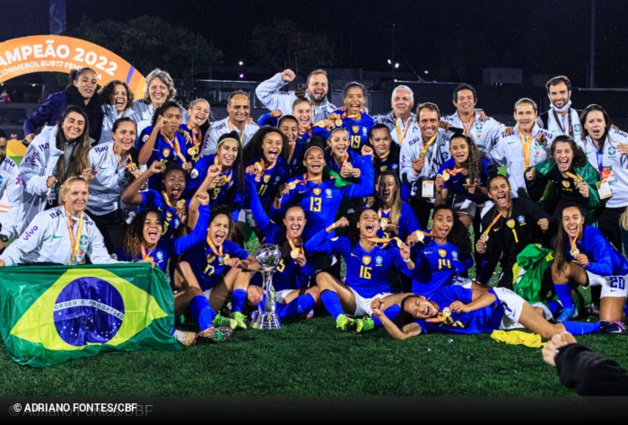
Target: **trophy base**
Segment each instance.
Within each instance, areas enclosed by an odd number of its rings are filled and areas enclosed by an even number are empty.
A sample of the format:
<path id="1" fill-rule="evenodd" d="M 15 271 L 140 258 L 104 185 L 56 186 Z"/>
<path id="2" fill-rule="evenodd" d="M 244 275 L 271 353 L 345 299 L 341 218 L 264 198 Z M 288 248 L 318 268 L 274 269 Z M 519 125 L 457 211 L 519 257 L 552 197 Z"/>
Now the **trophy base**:
<path id="1" fill-rule="evenodd" d="M 275 312 L 264 312 L 254 311 L 252 314 L 251 327 L 255 329 L 278 329 L 282 328 L 281 322 L 278 316 Z"/>

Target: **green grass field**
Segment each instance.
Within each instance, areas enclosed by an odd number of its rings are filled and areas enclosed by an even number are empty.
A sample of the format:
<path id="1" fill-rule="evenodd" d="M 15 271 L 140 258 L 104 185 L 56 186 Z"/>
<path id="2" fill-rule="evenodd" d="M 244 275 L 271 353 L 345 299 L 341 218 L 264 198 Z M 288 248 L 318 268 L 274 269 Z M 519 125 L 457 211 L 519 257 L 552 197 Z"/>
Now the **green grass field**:
<path id="1" fill-rule="evenodd" d="M 296 418 L 312 419 L 322 417 L 335 409 L 352 418 L 377 419 L 399 415 L 403 418 L 420 408 L 421 415 L 468 418 L 472 415 L 496 419 L 513 413 L 511 406 L 519 406 L 518 417 L 543 420 L 542 414 L 563 416 L 577 413 L 580 419 L 594 411 L 596 419 L 609 408 L 598 412 L 559 382 L 554 369 L 543 362 L 540 348 L 506 344 L 492 339 L 489 334 L 471 335 L 429 334 L 403 341 L 392 340 L 383 328 L 361 334 L 336 330 L 334 321 L 321 307 L 313 319 L 285 321 L 283 328 L 275 330 L 239 330 L 225 343 L 185 347 L 179 352 L 138 351 L 132 352 L 108 352 L 42 369 L 19 365 L 13 362 L 0 341 L 0 406 L 17 398 L 58 397 L 68 399 L 112 397 L 124 400 L 151 396 L 151 403 L 168 407 L 173 400 L 201 416 L 206 402 L 212 406 L 206 417 L 225 415 L 225 419 L 250 418 L 289 412 Z M 623 365 L 628 365 L 627 335 L 597 335 L 580 336 L 578 340 Z M 253 252 L 257 243 L 250 240 L 246 247 Z M 221 412 L 219 406 L 228 406 L 229 412 Z"/>

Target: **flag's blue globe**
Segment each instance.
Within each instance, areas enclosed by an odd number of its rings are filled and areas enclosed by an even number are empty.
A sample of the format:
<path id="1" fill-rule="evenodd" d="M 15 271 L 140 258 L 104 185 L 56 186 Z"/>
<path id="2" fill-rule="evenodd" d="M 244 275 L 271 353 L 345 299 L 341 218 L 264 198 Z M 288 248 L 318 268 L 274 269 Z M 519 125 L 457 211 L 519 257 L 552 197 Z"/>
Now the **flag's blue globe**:
<path id="1" fill-rule="evenodd" d="M 116 288 L 104 280 L 93 277 L 86 277 L 73 280 L 61 291 L 55 303 L 54 312 L 55 326 L 60 337 L 69 344 L 76 346 L 84 346 L 90 343 L 105 343 L 112 339 L 119 330 L 124 318 L 125 308 L 122 296 Z"/>

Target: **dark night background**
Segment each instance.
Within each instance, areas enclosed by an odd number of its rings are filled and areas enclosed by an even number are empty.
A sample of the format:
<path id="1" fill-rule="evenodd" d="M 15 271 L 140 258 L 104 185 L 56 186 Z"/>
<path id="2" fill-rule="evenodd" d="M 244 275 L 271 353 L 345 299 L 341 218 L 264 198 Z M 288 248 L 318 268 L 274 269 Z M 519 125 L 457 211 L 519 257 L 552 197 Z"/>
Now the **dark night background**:
<path id="1" fill-rule="evenodd" d="M 67 28 L 76 27 L 84 14 L 95 22 L 107 19 L 123 21 L 146 15 L 158 16 L 175 25 L 184 27 L 204 37 L 224 53 L 224 65 L 234 65 L 241 60 L 248 65 L 254 65 L 250 42 L 252 31 L 258 23 L 269 23 L 278 18 L 291 20 L 307 32 L 316 34 L 325 33 L 333 42 L 337 68 L 362 68 L 366 70 L 385 71 L 390 68 L 386 61 L 394 54 L 394 61 L 400 63 L 399 72 L 411 72 L 426 78 L 424 71 L 429 70 L 428 80 L 481 83 L 483 67 L 513 67 L 522 69 L 524 81 L 534 74 L 553 75 L 567 73 L 576 87 L 589 87 L 589 68 L 592 14 L 592 5 L 595 4 L 595 50 L 594 87 L 628 87 L 628 74 L 625 69 L 628 59 L 626 20 L 628 9 L 623 1 L 609 0 L 531 0 L 523 2 L 490 0 L 476 1 L 445 0 L 433 1 L 338 1 L 320 0 L 313 2 L 273 0 L 247 0 L 182 2 L 171 0 L 136 1 L 132 0 L 67 0 Z M 3 18 L 0 34 L 1 40 L 47 32 L 48 0 L 2 0 L 0 14 Z"/>

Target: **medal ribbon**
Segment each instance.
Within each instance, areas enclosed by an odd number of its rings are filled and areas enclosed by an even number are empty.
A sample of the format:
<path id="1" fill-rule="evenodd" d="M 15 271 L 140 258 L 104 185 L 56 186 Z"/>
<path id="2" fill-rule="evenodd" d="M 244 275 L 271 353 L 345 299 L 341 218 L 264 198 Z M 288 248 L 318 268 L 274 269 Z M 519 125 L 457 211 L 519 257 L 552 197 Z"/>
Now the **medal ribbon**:
<path id="1" fill-rule="evenodd" d="M 141 251 L 142 259 L 144 260 L 148 258 L 151 258 L 152 260 L 152 256 L 151 255 L 156 247 L 155 247 L 149 251 L 147 251 L 145 246 L 143 242 L 141 245 Z"/>
<path id="2" fill-rule="evenodd" d="M 573 172 L 565 172 L 565 173 L 569 178 L 573 179 L 573 183 L 577 186 L 579 183 L 583 181 L 583 179 L 580 175 L 572 173 Z"/>
<path id="3" fill-rule="evenodd" d="M 222 244 L 217 248 L 216 246 L 211 239 L 211 238 L 208 233 L 206 239 L 207 243 L 210 248 L 215 255 L 219 257 L 224 257 L 223 249 L 223 245 Z"/>
<path id="4" fill-rule="evenodd" d="M 227 173 L 218 175 L 223 179 L 224 184 L 228 184 L 232 181 L 233 171 L 230 169 Z M 214 158 L 214 165 L 219 165 L 220 167 L 220 161 L 218 155 L 216 154 Z"/>
<path id="5" fill-rule="evenodd" d="M 407 121 L 404 126 L 404 130 L 402 135 L 400 123 L 403 124 L 402 120 L 398 117 L 395 121 L 396 132 L 397 132 L 399 143 L 401 145 L 405 139 L 412 122 L 412 117 L 409 117 Z"/>
<path id="6" fill-rule="evenodd" d="M 73 265 L 75 261 L 79 248 L 80 242 L 80 237 L 82 233 L 83 223 L 84 217 L 82 211 L 78 219 L 78 223 L 77 232 L 75 237 L 72 220 L 68 212 L 66 210 L 66 216 L 69 235 L 72 248 L 70 263 L 69 265 Z"/>
<path id="7" fill-rule="evenodd" d="M 181 160 L 183 163 L 187 163 L 187 161 L 185 157 L 181 152 L 181 150 L 178 139 L 176 137 L 176 132 L 172 140 L 169 140 L 163 132 L 161 132 L 161 134 L 164 139 L 169 145 Z"/>
<path id="8" fill-rule="evenodd" d="M 520 139 L 521 139 L 524 156 L 525 164 L 525 165 L 526 170 L 529 166 L 530 160 L 530 152 L 532 141 L 532 134 L 530 133 L 527 137 L 527 138 L 522 134 L 520 132 Z"/>
<path id="9" fill-rule="evenodd" d="M 230 120 L 227 120 L 227 122 L 230 132 L 232 132 L 234 131 L 234 127 Z M 239 139 L 240 145 L 242 145 L 242 141 L 244 133 L 244 128 L 239 134 Z"/>
<path id="10" fill-rule="evenodd" d="M 470 132 L 472 126 L 474 122 L 475 116 L 474 114 L 468 124 L 464 125 L 466 124 L 463 122 L 461 122 L 463 127 L 463 133 L 468 136 Z"/>
<path id="11" fill-rule="evenodd" d="M 384 248 L 392 241 L 397 241 L 399 247 L 399 243 L 403 243 L 399 237 L 385 238 L 380 238 L 376 237 L 370 238 L 365 238 L 361 237 L 360 239 L 377 244 L 384 244 L 379 248 Z"/>
<path id="12" fill-rule="evenodd" d="M 425 157 L 426 153 L 426 152 L 430 146 L 434 143 L 438 135 L 438 133 L 437 133 L 431 138 L 430 138 L 428 142 L 422 147 L 421 152 L 421 156 Z"/>
<path id="13" fill-rule="evenodd" d="M 491 229 L 502 216 L 499 212 L 487 228 L 481 233 L 484 235 L 488 235 L 488 234 Z"/>
<path id="14" fill-rule="evenodd" d="M 297 246 L 293 240 L 289 235 L 286 235 L 290 246 L 292 251 L 297 250 L 298 250 L 300 254 L 305 254 L 304 251 L 304 249 L 302 245 Z"/>

